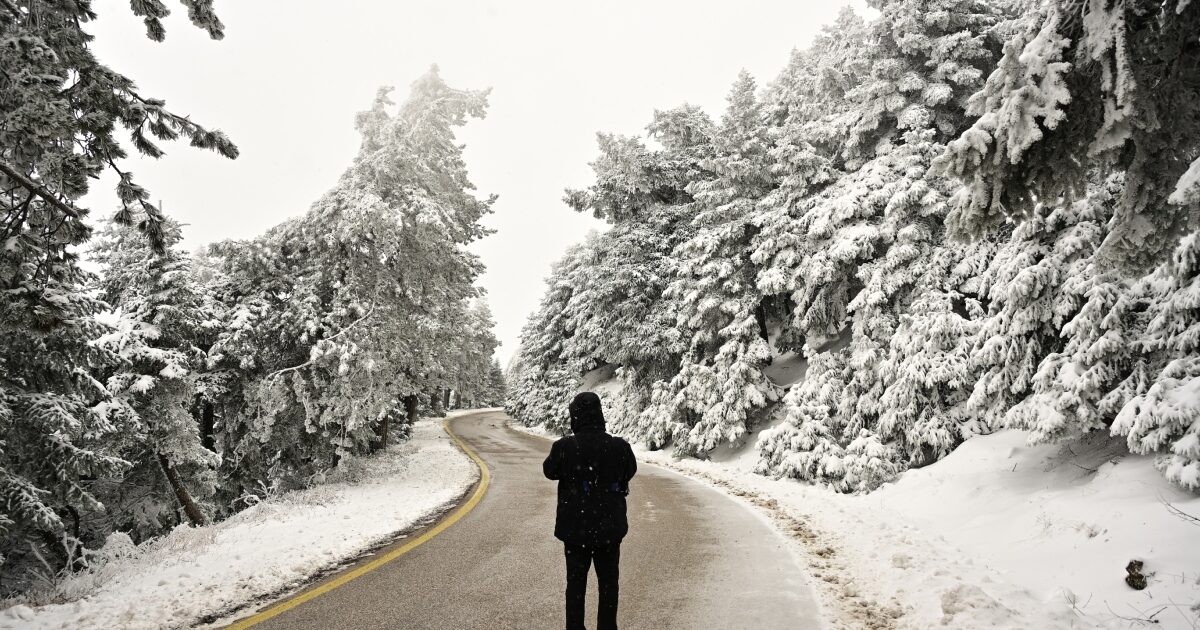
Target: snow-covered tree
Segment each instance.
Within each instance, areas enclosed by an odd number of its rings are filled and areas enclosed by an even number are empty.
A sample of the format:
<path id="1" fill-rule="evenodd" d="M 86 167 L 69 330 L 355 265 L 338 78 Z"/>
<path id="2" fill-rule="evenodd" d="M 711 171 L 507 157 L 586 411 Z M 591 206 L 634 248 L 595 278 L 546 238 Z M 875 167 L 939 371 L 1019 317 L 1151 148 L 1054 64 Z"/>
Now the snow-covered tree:
<path id="1" fill-rule="evenodd" d="M 1139 453 L 1158 453 L 1157 466 L 1168 479 L 1191 490 L 1200 490 L 1200 298 L 1200 232 L 1194 232 L 1183 239 L 1170 259 L 1145 278 L 1143 289 L 1149 301 L 1148 322 L 1139 345 L 1147 355 L 1151 373 L 1148 385 L 1134 390 L 1136 394 L 1120 410 L 1112 427 L 1112 433 L 1126 436 L 1130 450 Z"/>
<path id="2" fill-rule="evenodd" d="M 210 319 L 202 293 L 191 275 L 188 259 L 176 248 L 181 235 L 178 225 L 167 218 L 162 226 L 163 250 L 158 252 L 132 228 L 110 225 L 93 247 L 93 256 L 102 268 L 99 283 L 100 295 L 117 310 L 112 319 L 113 331 L 92 342 L 121 358 L 108 375 L 105 384 L 112 397 L 104 412 L 113 417 L 122 416 L 121 456 L 133 465 L 118 482 L 104 487 L 101 493 L 110 509 L 108 531 L 127 531 L 141 538 L 157 534 L 180 521 L 179 513 L 196 526 L 208 521 L 202 506 L 213 494 L 219 457 L 202 443 L 199 423 L 192 413 L 196 396 L 197 373 L 205 367 L 205 353 L 197 346 Z"/>
<path id="3" fill-rule="evenodd" d="M 971 97 L 968 113 L 975 119 L 972 127 L 951 143 L 937 165 L 938 171 L 963 178 L 950 223 L 957 233 L 978 235 L 1012 217 L 1027 217 L 1041 201 L 1083 196 L 1090 170 L 1124 172 L 1123 188 L 1102 251 L 1109 262 L 1138 269 L 1150 266 L 1172 247 L 1183 224 L 1196 213 L 1196 199 L 1190 196 L 1192 165 L 1200 151 L 1200 106 L 1193 87 L 1200 76 L 1200 51 L 1190 42 L 1200 23 L 1200 6 L 1188 0 L 1136 0 L 1109 2 L 1102 0 L 1042 0 L 1025 17 L 1023 34 L 1005 44 L 1004 56 L 982 90 Z"/>
<path id="4" fill-rule="evenodd" d="M 837 124 L 853 106 L 847 95 L 861 83 L 870 70 L 865 50 L 870 40 L 870 30 L 867 23 L 849 7 L 844 7 L 832 24 L 825 26 L 809 48 L 794 50 L 788 64 L 777 78 L 768 86 L 763 99 L 763 107 L 773 140 L 774 166 L 783 194 L 789 193 L 789 176 L 798 180 L 793 183 L 797 195 L 806 195 L 809 191 L 810 173 L 814 173 L 811 165 L 810 148 L 838 168 L 845 168 L 844 157 L 845 136 Z"/>
<path id="5" fill-rule="evenodd" d="M 953 1 L 949 2 L 880 2 L 881 15 L 870 27 L 871 48 L 851 48 L 862 57 L 840 114 L 821 121 L 849 140 L 827 163 L 841 168 L 826 172 L 831 183 L 781 198 L 781 207 L 766 215 L 754 256 L 763 263 L 757 283 L 764 292 L 786 294 L 792 310 L 784 332 L 811 357 L 807 379 L 841 378 L 814 372 L 843 364 L 816 360 L 834 340 L 844 340 L 843 362 L 851 368 L 843 381 L 845 401 L 835 407 L 803 398 L 821 391 L 797 387 L 784 401 L 785 425 L 760 443 L 765 471 L 790 460 L 780 450 L 796 444 L 819 446 L 831 462 L 809 461 L 804 474 L 782 469 L 777 472 L 827 480 L 845 491 L 866 489 L 911 464 L 929 463 L 961 442 L 959 403 L 967 375 L 963 336 L 972 326 L 950 306 L 969 298 L 961 293 L 969 279 L 951 277 L 956 263 L 987 243 L 964 247 L 945 243 L 943 224 L 950 182 L 926 173 L 945 142 L 966 126 L 964 102 L 996 58 L 1007 6 Z"/>
<path id="6" fill-rule="evenodd" d="M 601 156 L 592 163 L 597 179 L 588 189 L 567 191 L 565 202 L 578 211 L 589 212 L 612 223 L 612 228 L 568 253 L 552 273 L 544 300 L 523 331 L 518 374 L 510 374 L 513 383 L 508 408 L 520 420 L 559 429 L 566 426 L 563 411 L 585 371 L 608 365 L 626 366 L 628 373 L 642 375 L 615 404 L 606 404 L 606 415 L 618 429 L 637 436 L 660 431 L 663 424 L 674 426 L 674 419 L 657 413 L 642 417 L 653 383 L 671 379 L 678 371 L 683 342 L 676 328 L 677 312 L 662 297 L 674 274 L 672 252 L 689 235 L 692 197 L 687 183 L 712 176 L 703 165 L 711 150 L 712 122 L 700 109 L 688 106 L 657 112 L 647 131 L 662 148 L 649 148 L 643 139 L 600 134 Z"/>
<path id="7" fill-rule="evenodd" d="M 1104 429 L 1113 424 L 1117 414 L 1130 399 L 1145 389 L 1148 377 L 1144 358 L 1140 352 L 1139 334 L 1144 325 L 1145 301 L 1139 293 L 1136 283 L 1110 269 L 1099 273 L 1084 275 L 1079 283 L 1069 282 L 1066 293 L 1078 292 L 1073 299 L 1081 304 L 1076 313 L 1061 328 L 1060 350 L 1053 352 L 1043 359 L 1033 378 L 1031 395 L 1007 411 L 1006 425 L 1030 430 L 1030 439 L 1035 442 L 1073 438 L 1087 432 Z"/>
<path id="8" fill-rule="evenodd" d="M 971 357 L 978 375 L 970 401 L 971 412 L 995 424 L 1032 392 L 1036 373 L 1046 368 L 1045 360 L 1062 350 L 1064 336 L 1069 346 L 1077 339 L 1070 334 L 1082 323 L 1072 323 L 1089 300 L 1088 292 L 1102 282 L 1103 269 L 1094 257 L 1105 236 L 1119 182 L 1113 180 L 1092 187 L 1091 195 L 1075 202 L 1036 209 L 1033 215 L 1017 224 L 980 277 L 980 292 L 988 312 Z M 1026 428 L 1041 421 L 1028 418 L 1015 424 Z M 1082 421 L 1096 429 L 1096 417 Z"/>
<path id="9" fill-rule="evenodd" d="M 809 367 L 810 376 L 794 387 L 785 398 L 783 423 L 762 432 L 756 445 L 760 458 L 757 469 L 760 473 L 786 476 L 813 483 L 824 484 L 843 492 L 866 491 L 894 478 L 904 468 L 896 449 L 882 442 L 876 434 L 867 428 L 846 426 L 843 422 L 853 416 L 846 407 L 852 407 L 858 398 L 853 390 L 853 369 L 849 362 L 850 352 L 842 349 L 816 354 Z"/>
<path id="10" fill-rule="evenodd" d="M 503 377 L 493 356 L 498 343 L 493 332 L 494 322 L 487 301 L 481 297 L 474 300 L 462 313 L 464 320 L 456 326 L 458 333 L 451 341 L 446 349 L 447 356 L 452 360 L 451 387 L 446 392 L 452 392 L 451 406 L 460 408 L 464 403 L 492 405 L 503 400 Z"/>
<path id="11" fill-rule="evenodd" d="M 485 406 L 490 407 L 503 406 L 507 396 L 507 380 L 503 369 L 497 359 L 493 358 L 489 370 L 486 381 L 477 398 L 472 401 L 475 406 Z"/>
<path id="12" fill-rule="evenodd" d="M 242 381 L 228 400 L 221 431 L 226 474 L 241 486 L 226 489 L 236 497 L 272 484 L 302 484 L 349 453 L 359 452 L 381 441 L 384 422 L 402 403 L 411 418 L 421 398 L 440 411 L 456 376 L 460 359 L 456 345 L 471 328 L 468 308 L 479 291 L 472 285 L 483 267 L 466 246 L 488 232 L 478 221 L 490 210 L 491 200 L 474 197 L 454 130 L 472 117 L 483 117 L 487 92 L 451 89 L 435 69 L 414 83 L 409 98 L 394 115 L 385 89 L 356 121 L 363 140 L 358 157 L 335 186 L 303 216 L 286 222 L 254 241 L 225 243 L 215 249 L 223 260 L 223 301 L 228 305 L 227 328 L 212 350 L 215 367 L 239 374 Z"/>
<path id="13" fill-rule="evenodd" d="M 90 278 L 74 265 L 58 265 L 53 274 L 34 283 L 27 280 L 7 286 L 0 310 L 3 333 L 0 343 L 0 435 L 0 514 L 0 550 L 7 568 L 21 565 L 31 546 L 51 553 L 47 555 L 62 566 L 74 560 L 64 554 L 64 537 L 78 538 L 81 512 L 104 510 L 87 480 L 117 478 L 130 465 L 120 457 L 115 443 L 123 428 L 104 413 L 109 396 L 103 384 L 91 376 L 91 369 L 113 364 L 118 360 L 105 350 L 88 343 L 108 331 L 95 318 L 106 306 L 80 289 Z"/>
<path id="14" fill-rule="evenodd" d="M 964 440 L 976 434 L 988 432 L 989 427 L 964 409 L 967 396 L 966 384 L 971 380 L 971 344 L 977 321 L 956 311 L 955 302 L 964 298 L 953 291 L 928 291 L 915 300 L 897 327 L 886 358 L 879 363 L 879 379 L 886 385 L 878 401 L 878 426 L 874 431 L 884 443 L 895 449 L 906 465 L 917 466 L 932 463 L 947 455 Z M 862 403 L 875 400 L 873 391 L 866 391 Z"/>
<path id="15" fill-rule="evenodd" d="M 7 0 L 0 4 L 0 214 L 0 322 L 0 436 L 0 553 L 12 560 L 4 565 L 5 573 L 22 562 L 10 556 L 15 548 L 49 550 L 48 558 L 61 566 L 72 561 L 63 554 L 63 538 L 80 537 L 83 513 L 101 511 L 92 490 L 94 480 L 112 480 L 129 466 L 118 456 L 114 438 L 122 428 L 105 416 L 110 396 L 91 371 L 108 368 L 116 358 L 90 342 L 104 334 L 105 327 L 93 318 L 106 307 L 84 291 L 91 278 L 78 267 L 78 250 L 91 236 L 87 209 L 77 205 L 93 181 L 109 170 L 118 176 L 116 191 L 123 208 L 114 217 L 124 224 L 136 223 L 153 245 L 163 247 L 164 216 L 121 164 L 127 154 L 117 136 L 121 129 L 130 132 L 136 152 L 156 158 L 165 153 L 156 141 L 187 138 L 192 145 L 235 158 L 238 150 L 224 135 L 167 110 L 163 101 L 139 93 L 132 80 L 100 62 L 89 49 L 93 37 L 85 30 L 97 16 L 88 2 L 53 3 Z M 208 0 L 187 0 L 191 22 L 219 40 L 223 29 Z M 160 20 L 168 11 L 161 2 L 135 2 L 131 10 L 144 18 L 150 38 L 160 42 L 165 34 Z"/>
<path id="16" fill-rule="evenodd" d="M 537 310 L 530 316 L 522 330 L 514 368 L 509 372 L 510 388 L 505 407 L 510 416 L 528 425 L 540 426 L 563 433 L 569 426 L 566 406 L 577 391 L 583 371 L 582 359 L 568 355 L 566 347 L 574 333 L 568 306 L 573 299 L 581 275 L 586 272 L 591 253 L 592 240 L 570 248 L 552 268 L 550 276 L 546 279 L 547 289 Z"/>
<path id="17" fill-rule="evenodd" d="M 872 158 L 877 153 L 879 141 L 891 142 L 908 131 L 933 130 L 933 141 L 944 142 L 956 137 L 965 126 L 967 100 L 981 85 L 992 65 L 1005 34 L 1003 27 L 1010 3 L 979 0 L 872 0 L 871 4 L 881 15 L 872 23 L 868 69 L 845 97 L 853 104 L 836 124 L 846 140 L 843 150 L 851 168 Z"/>
<path id="18" fill-rule="evenodd" d="M 1198 5 L 1185 1 L 1075 2 L 1067 0 L 1042 0 L 1025 16 L 1022 35 L 1007 43 L 1001 62 L 969 104 L 973 126 L 952 142 L 934 165 L 934 172 L 957 176 L 961 182 L 949 223 L 957 234 L 986 235 L 1013 218 L 1021 222 L 993 277 L 1011 276 L 996 288 L 1008 305 L 998 305 L 990 339 L 983 339 L 992 368 L 976 389 L 974 401 L 998 412 L 1015 403 L 1006 416 L 1009 425 L 1030 429 L 1032 440 L 1062 439 L 1110 426 L 1114 433 L 1128 436 L 1132 450 L 1165 452 L 1163 462 L 1183 452 L 1184 459 L 1163 465 L 1168 477 L 1187 486 L 1187 419 L 1164 431 L 1153 429 L 1155 413 L 1157 399 L 1181 374 L 1168 369 L 1189 362 L 1196 350 L 1185 343 L 1167 350 L 1155 340 L 1166 331 L 1185 331 L 1190 313 L 1172 306 L 1187 289 L 1187 238 L 1168 256 L 1200 207 L 1193 193 L 1200 120 L 1195 90 L 1200 52 L 1190 43 L 1200 19 Z M 1101 192 L 1088 183 L 1107 180 Z M 1158 268 L 1140 281 L 1142 269 Z"/>
<path id="19" fill-rule="evenodd" d="M 754 80 L 743 70 L 729 94 L 726 112 L 711 138 L 711 155 L 700 165 L 713 176 L 690 184 L 686 190 L 693 198 L 690 237 L 671 253 L 675 264 L 672 281 L 664 295 L 677 315 L 677 324 L 687 343 L 679 371 L 670 384 L 671 404 L 679 410 L 662 409 L 655 412 L 685 419 L 675 430 L 677 450 L 704 454 L 716 446 L 737 441 L 746 433 L 749 414 L 778 398 L 780 393 L 760 369 L 770 362 L 765 297 L 756 290 L 757 269 L 750 257 L 752 240 L 759 229 L 754 222 L 759 200 L 776 186 L 771 167 L 770 144 Z"/>

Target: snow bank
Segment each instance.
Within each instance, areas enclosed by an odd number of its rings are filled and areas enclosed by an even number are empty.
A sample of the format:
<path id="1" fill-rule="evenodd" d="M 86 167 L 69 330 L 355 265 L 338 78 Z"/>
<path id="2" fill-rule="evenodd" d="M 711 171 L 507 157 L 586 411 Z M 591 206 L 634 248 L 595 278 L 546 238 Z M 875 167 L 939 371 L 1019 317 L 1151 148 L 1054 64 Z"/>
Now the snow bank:
<path id="1" fill-rule="evenodd" d="M 620 385 L 615 374 L 618 365 L 607 364 L 589 371 L 583 375 L 578 391 L 592 391 L 603 399 L 620 391 Z"/>
<path id="2" fill-rule="evenodd" d="M 774 356 L 772 364 L 762 369 L 762 373 L 775 384 L 784 387 L 788 387 L 802 380 L 807 371 L 809 362 L 801 353 L 790 351 Z"/>
<path id="3" fill-rule="evenodd" d="M 180 527 L 166 536 L 135 546 L 122 534 L 112 536 L 100 554 L 104 560 L 90 570 L 64 579 L 52 593 L 0 611 L 0 628 L 140 629 L 189 627 L 203 619 L 213 619 L 277 593 L 299 587 L 313 577 L 392 539 L 399 532 L 412 528 L 456 502 L 478 479 L 478 468 L 443 432 L 440 421 L 424 420 L 415 424 L 412 439 L 377 456 L 353 460 L 322 485 L 270 499 L 219 523 L 202 528 Z"/>
<path id="4" fill-rule="evenodd" d="M 1154 467 L 1152 456 L 1129 455 L 1123 440 L 1100 433 L 1085 439 L 1057 445 L 1027 446 L 1025 431 L 1005 431 L 969 440 L 939 464 L 905 473 L 897 482 L 858 500 L 901 515 L 922 530 L 939 536 L 1045 601 L 1073 605 L 1084 626 L 1105 624 L 1126 627 L 1138 620 L 1153 619 L 1160 628 L 1196 628 L 1200 617 L 1200 522 L 1190 522 L 1174 510 L 1200 517 L 1200 498 L 1168 483 Z M 1143 571 L 1152 575 L 1146 590 L 1136 591 L 1125 584 L 1126 566 L 1133 559 L 1144 561 Z"/>
<path id="5" fill-rule="evenodd" d="M 752 473 L 754 457 L 730 457 L 722 461 L 677 460 L 665 452 L 639 451 L 639 458 L 704 480 L 767 511 L 807 556 L 826 610 L 841 612 L 833 626 L 884 628 L 1129 628 L 1151 623 L 1162 629 L 1194 629 L 1200 622 L 1200 527 L 1172 513 L 1166 504 L 1200 517 L 1200 498 L 1171 487 L 1154 468 L 1152 458 L 1129 455 L 1121 442 L 1103 436 L 1070 444 L 1028 447 L 1024 431 L 1007 431 L 970 440 L 939 463 L 905 473 L 900 480 L 867 495 L 850 496 L 784 479 L 770 479 Z M 1145 591 L 1135 591 L 1124 583 L 1126 563 L 1139 558 L 1152 576 Z"/>

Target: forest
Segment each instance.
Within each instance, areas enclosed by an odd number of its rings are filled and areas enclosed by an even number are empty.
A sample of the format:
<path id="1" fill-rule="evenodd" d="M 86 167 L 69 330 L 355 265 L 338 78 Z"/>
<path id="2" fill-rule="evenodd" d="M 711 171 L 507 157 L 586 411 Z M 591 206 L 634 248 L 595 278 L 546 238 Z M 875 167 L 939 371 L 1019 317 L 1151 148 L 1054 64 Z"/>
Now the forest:
<path id="1" fill-rule="evenodd" d="M 509 373 L 508 412 L 525 423 L 565 433 L 566 416 L 558 402 L 611 373 L 605 403 L 610 429 L 650 447 L 704 459 L 720 448 L 742 446 L 757 432 L 758 472 L 855 492 L 868 491 L 942 458 L 970 438 L 1004 429 L 1024 429 L 1032 442 L 1067 441 L 1099 430 L 1123 437 L 1132 453 L 1154 454 L 1161 474 L 1184 489 L 1200 490 L 1200 106 L 1200 4 L 1184 0 L 873 0 L 870 20 L 846 10 L 808 48 L 796 50 L 779 76 L 761 89 L 746 72 L 736 78 L 718 121 L 690 104 L 653 112 L 643 137 L 600 133 L 592 185 L 565 193 L 566 205 L 605 220 L 609 228 L 570 248 L 550 274 L 540 308 L 529 317 Z"/>
<path id="2" fill-rule="evenodd" d="M 0 2 L 0 257 L 0 595 L 13 593 L 60 571 L 86 566 L 89 553 L 117 531 L 140 543 L 180 524 L 200 525 L 225 518 L 276 493 L 316 483 L 343 458 L 374 452 L 404 438 L 418 415 L 441 415 L 448 408 L 499 404 L 504 389 L 489 306 L 475 283 L 483 264 L 465 247 L 489 233 L 480 220 L 491 211 L 492 199 L 475 196 L 454 130 L 486 113 L 488 92 L 450 88 L 434 69 L 413 84 L 408 100 L 396 107 L 385 88 L 355 122 L 362 148 L 337 182 L 307 210 L 253 239 L 218 242 L 188 254 L 181 245 L 185 226 L 164 213 L 127 169 L 126 133 L 136 154 L 158 159 L 165 143 L 177 140 L 233 160 L 239 151 L 230 138 L 167 109 L 164 101 L 141 94 L 132 80 L 94 58 L 85 28 L 96 16 L 88 2 Z M 77 204 L 101 173 L 116 173 L 121 209 L 92 211 Z M 216 40 L 225 32 L 209 0 L 184 0 L 190 22 Z M 130 4 L 152 41 L 163 41 L 166 5 L 150 0 Z"/>

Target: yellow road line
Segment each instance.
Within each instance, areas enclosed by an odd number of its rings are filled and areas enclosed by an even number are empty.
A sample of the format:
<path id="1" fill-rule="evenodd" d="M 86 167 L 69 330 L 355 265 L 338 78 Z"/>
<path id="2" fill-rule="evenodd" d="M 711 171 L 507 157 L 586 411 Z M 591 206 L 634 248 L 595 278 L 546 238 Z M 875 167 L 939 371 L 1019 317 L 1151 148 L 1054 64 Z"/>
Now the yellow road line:
<path id="1" fill-rule="evenodd" d="M 448 419 L 443 424 L 444 430 L 453 440 L 479 467 L 481 476 L 475 491 L 468 500 L 447 517 L 411 541 L 373 560 L 320 585 L 228 626 L 226 630 L 243 630 L 279 615 L 291 609 L 341 586 L 394 560 L 433 538 L 469 513 L 482 499 L 487 490 L 490 480 L 490 472 L 485 462 L 452 431 Z"/>

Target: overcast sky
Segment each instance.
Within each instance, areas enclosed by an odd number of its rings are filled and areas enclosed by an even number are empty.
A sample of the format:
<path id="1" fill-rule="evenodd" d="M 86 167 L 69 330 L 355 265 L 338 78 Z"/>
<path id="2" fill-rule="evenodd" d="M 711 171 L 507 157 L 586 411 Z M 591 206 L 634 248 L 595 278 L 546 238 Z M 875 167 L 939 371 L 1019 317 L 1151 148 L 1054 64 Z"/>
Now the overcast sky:
<path id="1" fill-rule="evenodd" d="M 172 110 L 228 133 L 242 152 L 235 162 L 178 144 L 161 161 L 129 160 L 127 164 L 168 213 L 184 222 L 187 248 L 223 239 L 254 237 L 285 218 L 300 214 L 333 184 L 358 149 L 353 114 L 368 107 L 378 86 L 395 85 L 397 103 L 405 98 L 409 84 L 436 62 L 451 87 L 492 89 L 488 117 L 463 129 L 468 167 L 481 195 L 499 194 L 494 213 L 484 221 L 498 232 L 474 246 L 489 270 L 481 279 L 496 319 L 502 363 L 513 353 L 522 323 L 541 297 L 550 264 L 600 222 L 569 210 L 561 201 L 563 188 L 589 184 L 596 132 L 642 133 L 654 110 L 692 102 L 718 117 L 729 87 L 740 69 L 749 70 L 763 86 L 778 75 L 793 48 L 803 46 L 848 3 L 865 14 L 864 0 L 813 0 L 706 2 L 694 0 L 578 1 L 218 0 L 215 7 L 226 26 L 226 39 L 214 42 L 188 23 L 184 7 L 168 0 L 167 40 L 159 45 L 144 38 L 142 24 L 130 14 L 128 0 L 99 0 L 93 5 L 101 18 L 87 29 L 98 37 L 94 48 L 102 60 L 137 81 L 143 93 L 165 99 Z M 84 202 L 105 217 L 116 207 L 110 180 L 104 180 Z"/>

